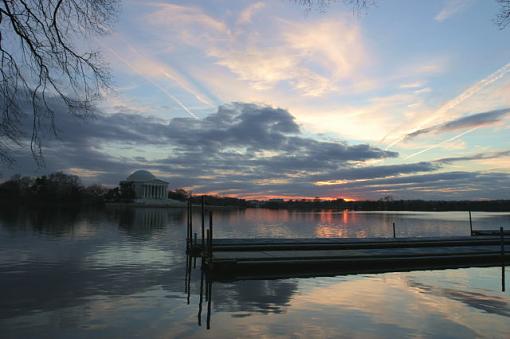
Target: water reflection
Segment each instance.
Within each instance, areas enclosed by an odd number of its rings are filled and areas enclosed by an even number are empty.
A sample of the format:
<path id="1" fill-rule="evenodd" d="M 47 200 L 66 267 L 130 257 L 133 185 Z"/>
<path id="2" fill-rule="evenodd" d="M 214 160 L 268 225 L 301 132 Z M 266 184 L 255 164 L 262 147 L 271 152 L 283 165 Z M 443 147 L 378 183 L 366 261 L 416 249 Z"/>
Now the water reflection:
<path id="1" fill-rule="evenodd" d="M 159 233 L 169 224 L 183 224 L 185 215 L 181 209 L 151 208 L 125 208 L 116 211 L 119 217 L 119 227 L 129 235 L 135 237 L 147 238 L 148 237 Z"/>
<path id="2" fill-rule="evenodd" d="M 211 328 L 211 319 L 212 313 L 221 312 L 226 312 L 231 314 L 233 318 L 242 318 L 251 316 L 253 313 L 268 314 L 278 314 L 285 313 L 290 304 L 293 296 L 298 290 L 298 281 L 290 280 L 246 280 L 227 283 L 220 283 L 211 278 L 205 269 L 201 267 L 198 274 L 200 277 L 197 322 L 198 326 L 202 326 L 202 321 L 204 302 L 206 303 L 206 319 L 207 329 Z M 186 262 L 185 285 L 185 292 L 187 295 L 187 304 L 190 304 L 191 297 L 192 293 L 197 293 L 193 289 L 197 284 L 192 284 L 193 278 L 193 270 L 192 257 L 188 256 Z M 213 285 L 220 286 L 222 288 L 213 289 Z"/>
<path id="3" fill-rule="evenodd" d="M 410 280 L 408 286 L 415 288 L 421 293 L 434 295 L 447 298 L 464 303 L 468 306 L 474 308 L 484 311 L 484 312 L 497 314 L 503 316 L 510 317 L 510 304 L 507 298 L 503 298 L 498 296 L 493 296 L 478 292 L 462 291 L 454 289 L 433 286 Z"/>
<path id="4" fill-rule="evenodd" d="M 0 325 L 3 337 L 158 337 L 286 337 L 294 335 L 305 337 L 335 337 L 340 333 L 348 337 L 369 337 L 440 336 L 451 332 L 453 337 L 488 335 L 501 338 L 510 332 L 510 297 L 500 291 L 500 268 L 484 268 L 326 277 L 226 282 L 211 281 L 200 269 L 200 261 L 187 260 L 185 253 L 186 215 L 183 209 L 132 209 L 102 208 L 26 210 L 19 208 L 0 211 Z M 374 213 L 277 211 L 255 209 L 251 210 L 215 210 L 215 232 L 218 237 L 263 237 L 392 236 L 391 222 L 396 222 L 398 236 L 415 235 L 465 234 L 469 230 L 467 215 L 442 213 Z M 490 229 L 497 225 L 510 225 L 510 215 L 473 213 L 475 229 Z M 200 215 L 198 209 L 194 215 L 195 225 L 199 225 Z"/>

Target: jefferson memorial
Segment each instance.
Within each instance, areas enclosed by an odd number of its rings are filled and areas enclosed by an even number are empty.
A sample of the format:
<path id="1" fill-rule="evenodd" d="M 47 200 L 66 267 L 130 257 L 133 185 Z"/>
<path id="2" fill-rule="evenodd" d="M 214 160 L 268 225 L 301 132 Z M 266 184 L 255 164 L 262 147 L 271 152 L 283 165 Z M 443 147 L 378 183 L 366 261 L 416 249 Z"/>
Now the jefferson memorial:
<path id="1" fill-rule="evenodd" d="M 156 178 L 153 174 L 148 171 L 144 170 L 138 170 L 128 176 L 126 180 L 119 183 L 122 185 L 131 185 L 133 189 L 135 196 L 135 202 L 145 203 L 143 202 L 168 201 L 168 195 L 167 191 L 168 183 L 165 181 Z"/>

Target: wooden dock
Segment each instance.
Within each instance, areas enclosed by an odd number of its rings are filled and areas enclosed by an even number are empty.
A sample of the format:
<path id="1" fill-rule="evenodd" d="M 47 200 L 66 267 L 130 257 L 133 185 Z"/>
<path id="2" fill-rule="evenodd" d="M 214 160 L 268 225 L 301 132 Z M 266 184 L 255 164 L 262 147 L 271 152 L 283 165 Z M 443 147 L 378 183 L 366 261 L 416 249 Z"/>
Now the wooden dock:
<path id="1" fill-rule="evenodd" d="M 395 223 L 392 238 L 299 238 L 289 239 L 267 238 L 237 239 L 214 239 L 212 211 L 209 212 L 209 224 L 207 230 L 203 199 L 202 199 L 201 232 L 201 240 L 193 230 L 190 201 L 188 205 L 187 251 L 190 256 L 203 258 L 204 268 L 216 279 L 224 277 L 231 278 L 263 279 L 280 277 L 348 274 L 353 273 L 452 268 L 483 266 L 505 265 L 509 262 L 510 231 L 500 228 L 496 230 L 473 230 L 470 213 L 470 236 L 426 237 L 395 238 Z"/>
<path id="2" fill-rule="evenodd" d="M 475 266 L 490 266 L 507 264 L 509 260 L 510 238 L 490 236 L 458 237 L 405 238 L 401 239 L 383 238 L 347 239 L 343 238 L 283 239 L 213 239 L 203 251 L 201 247 L 195 250 L 202 253 L 206 269 L 217 279 L 263 279 L 302 276 L 329 275 L 412 270 L 455 268 Z"/>

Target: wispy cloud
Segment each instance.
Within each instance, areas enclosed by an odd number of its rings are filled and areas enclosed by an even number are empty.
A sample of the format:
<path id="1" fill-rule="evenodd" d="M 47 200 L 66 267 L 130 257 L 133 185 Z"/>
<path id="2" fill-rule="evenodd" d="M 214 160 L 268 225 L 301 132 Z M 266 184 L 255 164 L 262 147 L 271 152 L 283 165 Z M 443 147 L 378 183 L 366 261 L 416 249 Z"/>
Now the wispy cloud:
<path id="1" fill-rule="evenodd" d="M 238 19 L 237 23 L 241 25 L 251 23 L 252 17 L 259 11 L 266 7 L 265 3 L 263 2 L 257 2 L 252 4 L 251 4 L 242 11 L 239 16 Z"/>
<path id="2" fill-rule="evenodd" d="M 368 61 L 368 56 L 359 27 L 355 24 L 339 18 L 324 20 L 304 20 L 299 21 L 285 20 L 273 15 L 265 17 L 266 25 L 262 26 L 251 25 L 249 30 L 238 29 L 238 25 L 249 23 L 256 12 L 264 8 L 264 3 L 258 2 L 246 8 L 238 14 L 238 20 L 233 23 L 215 18 L 201 9 L 191 6 L 163 4 L 154 6 L 155 10 L 144 18 L 144 22 L 154 27 L 155 32 L 164 31 L 165 35 L 160 39 L 169 40 L 169 44 L 177 44 L 190 46 L 222 67 L 257 91 L 271 90 L 278 86 L 287 86 L 295 90 L 297 94 L 313 97 L 323 96 L 337 90 L 343 82 L 355 83 L 357 70 Z"/>
<path id="3" fill-rule="evenodd" d="M 443 163 L 447 164 L 455 162 L 468 161 L 484 160 L 491 159 L 495 159 L 503 157 L 507 157 L 510 156 L 510 150 L 505 150 L 507 151 L 493 152 L 489 152 L 479 153 L 471 155 L 454 157 L 442 158 L 435 161 L 437 163 Z"/>
<path id="4" fill-rule="evenodd" d="M 165 88 L 153 80 L 129 61 L 114 50 L 110 48 L 108 48 L 111 54 L 115 56 L 117 59 L 123 63 L 130 69 L 136 73 L 157 88 L 166 96 L 176 103 L 180 107 L 188 114 L 197 120 L 198 116 L 188 108 L 185 104 L 169 91 Z"/>
<path id="5" fill-rule="evenodd" d="M 464 136 L 465 135 L 470 133 L 478 129 L 480 127 L 474 127 L 470 129 L 440 142 L 429 146 L 417 152 L 411 154 L 404 158 L 406 160 L 412 158 L 429 151 L 440 147 L 446 144 L 456 140 Z"/>
<path id="6" fill-rule="evenodd" d="M 506 108 L 504 109 L 496 110 L 474 114 L 455 119 L 442 124 L 437 125 L 415 131 L 406 135 L 406 140 L 428 133 L 435 133 L 446 132 L 468 128 L 491 126 L 502 121 L 507 116 L 510 114 L 510 108 Z"/>
<path id="7" fill-rule="evenodd" d="M 439 22 L 442 22 L 451 17 L 461 12 L 473 4 L 475 2 L 472 0 L 447 0 L 443 7 L 435 17 L 434 19 Z"/>
<path id="8" fill-rule="evenodd" d="M 151 6 L 154 6 L 156 10 L 144 18 L 147 22 L 154 23 L 164 26 L 179 26 L 189 28 L 189 25 L 195 25 L 199 33 L 201 28 L 205 28 L 209 31 L 214 31 L 229 34 L 229 30 L 227 26 L 224 22 L 209 15 L 203 10 L 201 8 L 189 5 L 180 5 L 169 3 L 151 3 Z"/>
<path id="9" fill-rule="evenodd" d="M 432 122 L 439 120 L 451 119 L 451 115 L 446 114 L 470 98 L 481 92 L 481 91 L 502 78 L 510 72 L 510 63 L 507 63 L 494 72 L 470 86 L 455 97 L 442 105 L 436 110 L 431 113 L 427 111 L 427 117 L 419 122 L 418 126 L 406 132 L 400 134 L 391 142 L 385 146 L 385 149 L 389 149 L 393 147 L 406 139 L 408 135 L 420 130 Z"/>

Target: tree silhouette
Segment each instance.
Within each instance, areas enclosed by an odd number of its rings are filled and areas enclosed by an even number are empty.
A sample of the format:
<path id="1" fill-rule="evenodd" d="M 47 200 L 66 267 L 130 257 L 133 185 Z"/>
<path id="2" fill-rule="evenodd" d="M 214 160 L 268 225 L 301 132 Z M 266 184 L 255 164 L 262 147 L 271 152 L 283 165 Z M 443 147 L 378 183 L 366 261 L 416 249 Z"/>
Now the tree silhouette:
<path id="1" fill-rule="evenodd" d="M 510 22 L 510 0 L 495 0 L 499 3 L 500 7 L 500 11 L 496 18 L 496 22 L 500 29 L 504 29 Z"/>
<path id="2" fill-rule="evenodd" d="M 333 2 L 342 2 L 348 5 L 352 6 L 354 12 L 359 12 L 368 8 L 372 6 L 377 2 L 382 0 L 295 0 L 299 3 L 309 9 L 316 7 L 323 9 Z M 510 23 L 510 0 L 494 0 L 500 5 L 500 9 L 495 19 L 496 24 L 502 29 L 506 28 Z"/>
<path id="3" fill-rule="evenodd" d="M 26 141 L 21 129 L 24 119 L 30 117 L 31 125 L 30 148 L 35 159 L 41 164 L 42 158 L 40 129 L 43 124 L 49 125 L 52 133 L 56 135 L 55 123 L 55 104 L 62 104 L 70 113 L 80 117 L 86 117 L 93 112 L 94 103 L 109 86 L 109 73 L 102 61 L 98 52 L 87 50 L 85 39 L 97 34 L 104 34 L 108 29 L 108 25 L 115 16 L 118 0 L 0 0 L 0 100 L 1 104 L 0 137 L 0 161 L 13 163 L 12 155 L 13 147 L 20 146 Z"/>
<path id="4" fill-rule="evenodd" d="M 299 3 L 309 9 L 316 7 L 323 9 L 327 7 L 330 3 L 341 1 L 346 4 L 352 7 L 354 12 L 358 12 L 366 9 L 371 6 L 375 4 L 375 0 L 295 0 Z"/>

